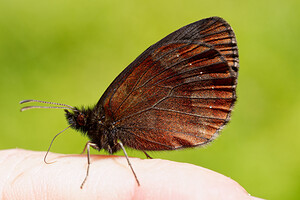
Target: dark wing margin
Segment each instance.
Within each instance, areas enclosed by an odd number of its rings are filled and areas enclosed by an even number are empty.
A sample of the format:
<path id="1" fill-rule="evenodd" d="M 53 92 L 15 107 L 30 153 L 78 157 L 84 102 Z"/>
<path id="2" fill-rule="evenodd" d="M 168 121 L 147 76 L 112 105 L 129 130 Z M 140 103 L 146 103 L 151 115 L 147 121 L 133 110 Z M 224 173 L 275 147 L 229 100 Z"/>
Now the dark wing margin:
<path id="1" fill-rule="evenodd" d="M 147 49 L 118 76 L 108 88 L 95 107 L 104 109 L 105 114 L 114 124 L 118 131 L 118 136 L 124 145 L 141 150 L 164 150 L 198 146 L 209 142 L 215 138 L 218 133 L 230 119 L 230 114 L 236 99 L 236 88 L 238 72 L 238 51 L 235 36 L 229 24 L 219 17 L 211 17 L 188 25 L 172 33 Z"/>

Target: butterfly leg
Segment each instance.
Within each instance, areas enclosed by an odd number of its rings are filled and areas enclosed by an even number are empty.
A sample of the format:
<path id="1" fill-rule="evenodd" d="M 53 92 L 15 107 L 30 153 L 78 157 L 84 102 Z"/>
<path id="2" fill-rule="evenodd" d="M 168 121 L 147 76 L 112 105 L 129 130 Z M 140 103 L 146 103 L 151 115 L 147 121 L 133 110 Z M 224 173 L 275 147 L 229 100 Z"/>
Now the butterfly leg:
<path id="1" fill-rule="evenodd" d="M 90 141 L 88 142 L 87 142 L 82 152 L 80 153 L 81 155 L 84 154 L 87 148 L 87 144 L 88 145 Z"/>
<path id="2" fill-rule="evenodd" d="M 88 144 L 92 144 L 90 143 L 92 142 L 88 141 L 85 146 L 83 150 L 80 154 L 84 154 L 87 149 Z M 99 151 L 99 149 L 97 145 L 92 146 L 92 145 L 90 146 Z M 93 142 L 93 144 L 94 144 L 94 143 Z"/>
<path id="3" fill-rule="evenodd" d="M 124 153 L 127 160 L 128 164 L 129 165 L 134 176 L 138 185 L 139 187 L 140 185 L 140 184 L 135 172 L 133 169 L 133 168 L 130 162 L 127 154 L 123 145 L 119 140 L 118 143 L 122 149 Z"/>
<path id="4" fill-rule="evenodd" d="M 147 152 L 143 151 L 143 152 L 146 156 L 148 159 L 153 159 Z"/>
<path id="5" fill-rule="evenodd" d="M 85 146 L 83 153 L 84 153 L 86 149 L 87 151 L 87 159 L 88 163 L 86 175 L 80 187 L 82 189 L 84 184 L 85 184 L 86 181 L 89 174 L 90 160 L 90 147 L 92 147 L 96 149 L 99 147 L 94 143 L 93 143 L 90 141 L 88 141 Z"/>

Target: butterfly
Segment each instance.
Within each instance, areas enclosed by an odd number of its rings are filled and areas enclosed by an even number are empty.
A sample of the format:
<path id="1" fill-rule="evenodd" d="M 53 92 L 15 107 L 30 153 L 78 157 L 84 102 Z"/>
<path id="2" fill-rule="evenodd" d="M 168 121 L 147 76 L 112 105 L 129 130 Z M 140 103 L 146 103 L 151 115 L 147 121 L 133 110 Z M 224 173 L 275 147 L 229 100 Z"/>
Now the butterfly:
<path id="1" fill-rule="evenodd" d="M 96 105 L 92 107 L 74 107 L 64 104 L 35 100 L 24 100 L 19 103 L 37 102 L 56 105 L 54 106 L 31 106 L 23 107 L 21 111 L 36 108 L 57 108 L 64 109 L 66 117 L 70 127 L 79 131 L 88 136 L 90 140 L 86 145 L 88 160 L 88 166 L 86 176 L 82 184 L 81 189 L 87 178 L 90 165 L 90 147 L 99 150 L 103 149 L 112 154 L 122 149 L 133 173 L 137 184 L 140 185 L 139 181 L 128 158 L 125 147 L 143 151 L 148 158 L 152 158 L 145 151 L 173 150 L 204 145 L 214 140 L 230 119 L 230 115 L 236 100 L 236 91 L 239 63 L 238 49 L 235 35 L 230 25 L 223 19 L 219 17 L 209 17 L 183 27 L 170 34 L 147 49 L 122 71 L 106 90 Z M 54 139 L 60 132 L 53 139 L 47 152 L 48 153 Z"/>

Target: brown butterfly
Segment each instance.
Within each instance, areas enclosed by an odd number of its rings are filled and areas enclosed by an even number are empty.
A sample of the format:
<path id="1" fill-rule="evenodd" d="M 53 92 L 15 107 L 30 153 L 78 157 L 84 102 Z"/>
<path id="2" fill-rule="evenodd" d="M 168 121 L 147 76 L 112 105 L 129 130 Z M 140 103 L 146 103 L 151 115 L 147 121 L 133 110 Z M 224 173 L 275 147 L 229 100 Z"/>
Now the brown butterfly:
<path id="1" fill-rule="evenodd" d="M 236 99 L 236 91 L 239 63 L 237 43 L 233 30 L 226 21 L 218 17 L 210 17 L 187 25 L 172 33 L 150 47 L 131 63 L 111 84 L 94 107 L 79 108 L 63 104 L 34 100 L 24 100 L 19 103 L 35 102 L 53 104 L 57 106 L 30 106 L 22 108 L 21 111 L 34 108 L 58 108 L 65 109 L 66 117 L 71 128 L 78 130 L 87 135 L 90 139 L 86 146 L 88 157 L 88 167 L 86 176 L 81 186 L 82 187 L 88 176 L 90 161 L 89 157 L 90 147 L 99 150 L 103 149 L 112 154 L 122 149 L 138 185 L 140 184 L 127 156 L 124 146 L 143 151 L 149 157 L 146 151 L 170 150 L 199 146 L 206 144 L 215 139 L 219 132 L 230 119 L 230 115 Z M 53 138 L 52 142 L 61 132 Z"/>

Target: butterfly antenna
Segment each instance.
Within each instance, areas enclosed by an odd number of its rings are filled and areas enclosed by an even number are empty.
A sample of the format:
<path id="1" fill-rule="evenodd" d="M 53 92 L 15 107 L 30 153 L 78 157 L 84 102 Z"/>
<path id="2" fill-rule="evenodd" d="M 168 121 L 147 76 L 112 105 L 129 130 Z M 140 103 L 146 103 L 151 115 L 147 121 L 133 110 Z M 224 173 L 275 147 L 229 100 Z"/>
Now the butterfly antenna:
<path id="1" fill-rule="evenodd" d="M 53 137 L 53 138 L 45 155 L 44 157 L 44 161 L 46 164 L 50 164 L 54 162 L 47 162 L 46 159 L 52 145 L 56 137 L 66 130 L 71 127 L 71 125 L 69 126 L 63 130 L 61 131 Z"/>
<path id="2" fill-rule="evenodd" d="M 69 105 L 65 104 L 58 103 L 52 102 L 43 101 L 39 100 L 24 100 L 18 103 L 20 103 L 21 104 L 33 102 L 48 104 L 56 105 L 58 106 L 28 106 L 21 108 L 20 112 L 27 110 L 37 108 L 55 109 L 65 109 L 74 110 L 75 108 Z"/>

